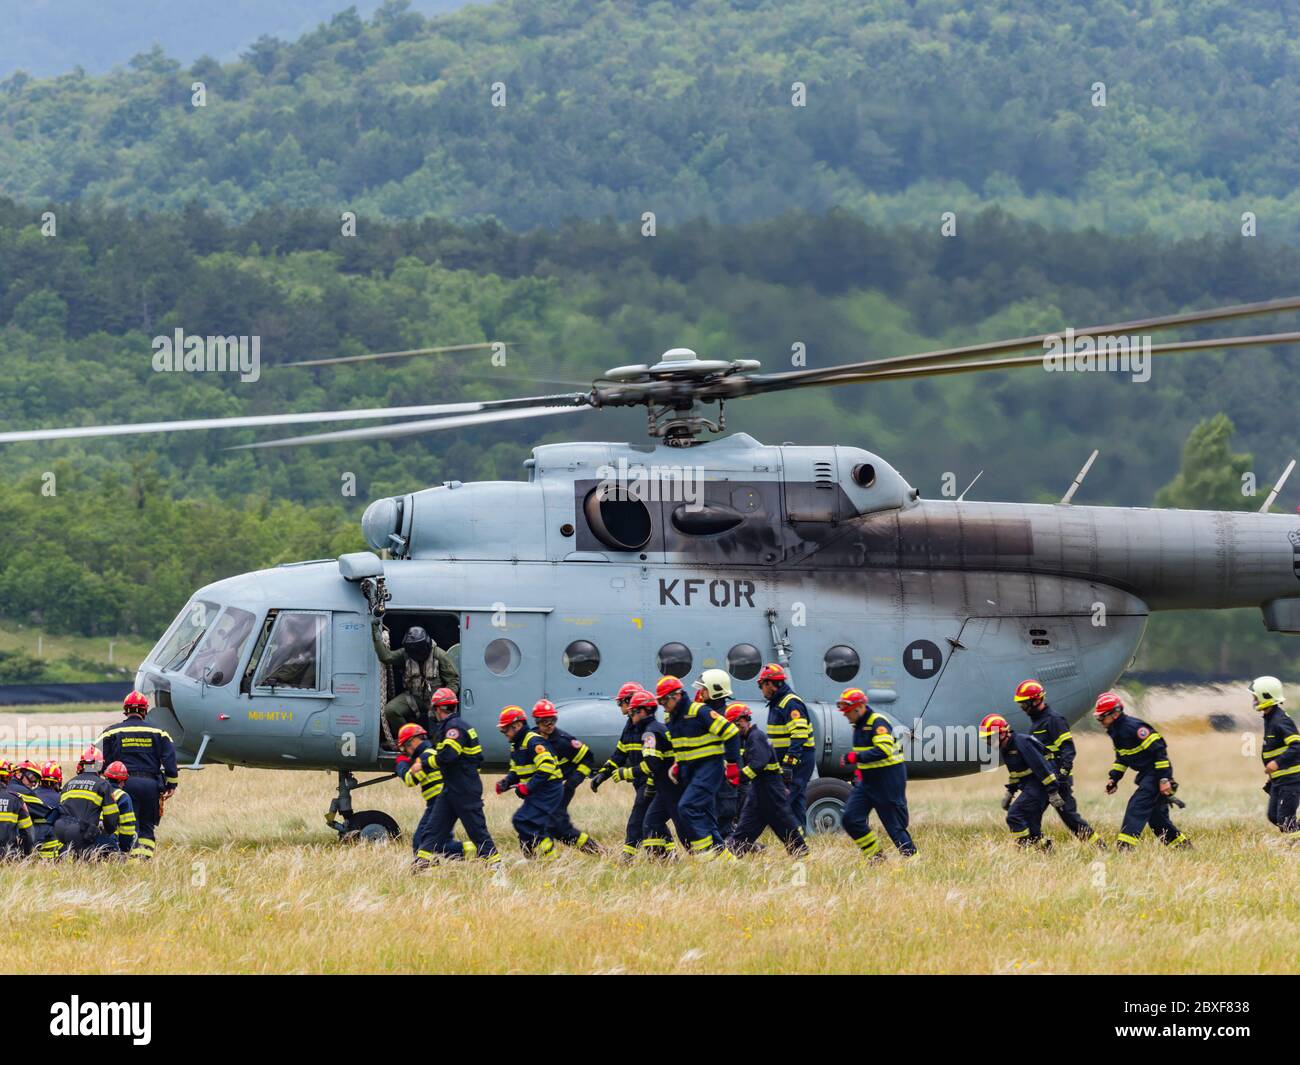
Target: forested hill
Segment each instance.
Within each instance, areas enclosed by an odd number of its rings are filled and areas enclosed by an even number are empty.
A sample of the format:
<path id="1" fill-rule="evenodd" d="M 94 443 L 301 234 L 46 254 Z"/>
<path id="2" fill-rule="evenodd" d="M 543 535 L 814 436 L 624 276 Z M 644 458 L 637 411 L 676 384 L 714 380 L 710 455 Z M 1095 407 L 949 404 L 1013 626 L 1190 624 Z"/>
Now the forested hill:
<path id="1" fill-rule="evenodd" d="M 26 202 L 88 198 L 139 208 L 175 208 L 193 199 L 243 219 L 263 205 L 316 206 L 393 217 L 496 218 L 515 228 L 608 214 L 626 220 L 654 210 L 661 225 L 698 217 L 738 221 L 839 206 L 877 220 L 916 222 L 990 203 L 1058 228 L 1151 229 L 1167 234 L 1236 233 L 1242 211 L 1256 212 L 1262 232 L 1300 236 L 1300 8 L 1289 0 L 1098 0 L 991 0 L 974 6 L 963 0 L 678 0 L 501 0 L 428 20 L 391 1 L 367 21 L 350 10 L 290 44 L 264 37 L 233 64 L 204 58 L 184 68 L 158 50 L 103 78 L 74 72 L 48 81 L 15 75 L 0 84 L 0 191 Z M 206 107 L 191 106 L 195 81 L 206 85 Z M 806 107 L 791 106 L 797 81 L 806 88 Z"/>

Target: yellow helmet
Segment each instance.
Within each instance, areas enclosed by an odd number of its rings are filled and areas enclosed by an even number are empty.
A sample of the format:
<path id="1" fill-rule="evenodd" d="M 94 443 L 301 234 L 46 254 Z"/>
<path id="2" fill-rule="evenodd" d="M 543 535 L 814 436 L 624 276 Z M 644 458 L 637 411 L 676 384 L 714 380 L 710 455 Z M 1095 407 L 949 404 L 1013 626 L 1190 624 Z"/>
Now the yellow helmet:
<path id="1" fill-rule="evenodd" d="M 715 668 L 703 671 L 698 682 L 699 687 L 703 689 L 707 699 L 729 698 L 733 695 L 730 675 L 724 670 Z"/>
<path id="2" fill-rule="evenodd" d="M 1270 676 L 1261 676 L 1252 681 L 1248 689 L 1254 699 L 1255 709 L 1262 711 L 1270 708 L 1275 705 L 1282 705 L 1285 700 L 1284 691 L 1282 683 L 1278 678 Z"/>

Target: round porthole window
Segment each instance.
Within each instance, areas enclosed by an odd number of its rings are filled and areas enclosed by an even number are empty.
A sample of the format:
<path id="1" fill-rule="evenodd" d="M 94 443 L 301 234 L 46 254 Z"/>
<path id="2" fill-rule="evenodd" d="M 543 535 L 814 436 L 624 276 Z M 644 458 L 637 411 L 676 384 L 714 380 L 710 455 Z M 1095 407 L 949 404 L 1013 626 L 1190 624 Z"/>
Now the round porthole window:
<path id="1" fill-rule="evenodd" d="M 860 669 L 860 659 L 858 653 L 852 648 L 846 645 L 837 645 L 829 648 L 824 657 L 824 664 L 826 675 L 831 679 L 838 682 L 846 682 L 852 680 L 858 673 Z"/>
<path id="2" fill-rule="evenodd" d="M 693 662 L 691 651 L 684 644 L 676 642 L 670 642 L 661 647 L 658 653 L 658 665 L 661 674 L 681 678 L 687 675 L 691 669 Z"/>
<path id="3" fill-rule="evenodd" d="M 759 673 L 762 663 L 760 652 L 755 646 L 748 644 L 738 644 L 729 651 L 727 656 L 728 670 L 733 678 L 737 680 L 746 681 L 753 679 Z"/>
<path id="4" fill-rule="evenodd" d="M 504 638 L 498 638 L 490 642 L 486 647 L 484 653 L 484 664 L 491 673 L 498 676 L 507 676 L 513 674 L 519 667 L 521 660 L 521 652 L 517 645 L 511 640 Z"/>
<path id="5" fill-rule="evenodd" d="M 585 677 L 592 675 L 598 669 L 600 662 L 600 654 L 598 648 L 590 641 L 578 640 L 569 644 L 565 651 L 563 656 L 565 668 L 574 676 Z"/>

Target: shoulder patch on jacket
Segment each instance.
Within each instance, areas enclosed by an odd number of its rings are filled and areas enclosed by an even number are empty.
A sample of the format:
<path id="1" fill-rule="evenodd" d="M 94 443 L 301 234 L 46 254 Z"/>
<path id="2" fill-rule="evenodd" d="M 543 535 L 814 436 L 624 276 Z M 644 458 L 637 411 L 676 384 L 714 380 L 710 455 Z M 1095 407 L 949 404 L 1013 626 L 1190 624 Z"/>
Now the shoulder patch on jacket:
<path id="1" fill-rule="evenodd" d="M 1145 738 L 1150 735 L 1151 729 L 1146 726 L 1140 726 L 1137 730 L 1136 735 L 1140 738 Z"/>

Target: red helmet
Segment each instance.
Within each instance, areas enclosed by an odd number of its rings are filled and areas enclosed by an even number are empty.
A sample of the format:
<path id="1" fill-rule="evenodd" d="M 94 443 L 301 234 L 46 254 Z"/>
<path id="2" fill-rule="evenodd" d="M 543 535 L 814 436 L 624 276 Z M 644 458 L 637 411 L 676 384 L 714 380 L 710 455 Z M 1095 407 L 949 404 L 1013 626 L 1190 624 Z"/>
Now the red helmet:
<path id="1" fill-rule="evenodd" d="M 618 691 L 616 695 L 616 702 L 622 702 L 630 699 L 635 692 L 643 690 L 642 685 L 634 681 L 630 681 L 623 684 Z"/>
<path id="2" fill-rule="evenodd" d="M 126 781 L 129 775 L 126 766 L 120 761 L 115 761 L 107 766 L 103 772 L 103 776 L 107 779 L 119 783 Z"/>
<path id="3" fill-rule="evenodd" d="M 102 752 L 92 744 L 83 751 L 78 761 L 77 768 L 78 773 L 88 768 L 93 772 L 98 773 L 102 771 L 104 760 Z"/>
<path id="4" fill-rule="evenodd" d="M 752 714 L 748 706 L 742 703 L 734 703 L 727 706 L 724 711 L 727 722 L 733 722 L 742 717 L 752 720 Z"/>
<path id="5" fill-rule="evenodd" d="M 1005 734 L 1010 731 L 1010 727 L 1005 717 L 997 713 L 990 713 L 981 720 L 979 728 L 979 735 L 984 738 Z"/>
<path id="6" fill-rule="evenodd" d="M 16 766 L 14 772 L 19 773 L 25 772 L 33 774 L 39 782 L 41 775 L 41 767 L 29 760 L 25 760 Z"/>
<path id="7" fill-rule="evenodd" d="M 849 688 L 842 692 L 837 701 L 837 705 L 841 712 L 846 712 L 855 707 L 865 708 L 868 704 L 867 696 L 861 689 Z"/>
<path id="8" fill-rule="evenodd" d="M 527 718 L 522 708 L 515 705 L 504 707 L 500 714 L 497 728 L 503 730 L 507 727 L 515 723 L 521 723 L 526 724 Z"/>
<path id="9" fill-rule="evenodd" d="M 396 741 L 399 748 L 412 738 L 427 736 L 427 730 L 417 723 L 406 723 L 399 730 Z"/>
<path id="10" fill-rule="evenodd" d="M 653 711 L 657 709 L 658 704 L 654 695 L 648 691 L 642 690 L 638 690 L 631 695 L 629 706 L 629 711 L 633 711 L 645 709 Z"/>
<path id="11" fill-rule="evenodd" d="M 0 759 L 0 780 L 6 780 L 11 776 L 14 771 L 14 765 L 9 759 Z"/>
<path id="12" fill-rule="evenodd" d="M 535 705 L 533 709 L 533 716 L 535 720 L 558 719 L 558 710 L 552 702 L 546 699 L 541 699 Z"/>
<path id="13" fill-rule="evenodd" d="M 1043 698 L 1046 693 L 1044 686 L 1038 681 L 1034 679 L 1026 679 L 1019 684 L 1015 691 L 1014 700 L 1018 703 L 1035 701 Z"/>
<path id="14" fill-rule="evenodd" d="M 680 679 L 674 676 L 669 675 L 661 677 L 656 686 L 655 693 L 656 699 L 662 699 L 676 692 L 681 692 L 685 690 L 683 685 Z"/>
<path id="15" fill-rule="evenodd" d="M 764 665 L 757 678 L 759 683 L 767 681 L 778 683 L 784 682 L 788 679 L 785 670 L 780 664 L 773 663 Z"/>
<path id="16" fill-rule="evenodd" d="M 56 762 L 51 761 L 46 763 L 42 766 L 41 773 L 42 783 L 51 785 L 62 788 L 63 777 L 61 766 Z"/>
<path id="17" fill-rule="evenodd" d="M 450 688 L 442 687 L 433 692 L 430 701 L 432 707 L 445 706 L 454 706 L 458 704 L 458 699 L 455 693 Z"/>
<path id="18" fill-rule="evenodd" d="M 142 693 L 134 690 L 126 696 L 123 702 L 124 713 L 131 714 L 139 713 L 143 714 L 148 712 L 149 708 L 149 704 L 147 698 Z"/>
<path id="19" fill-rule="evenodd" d="M 1104 692 L 1097 698 L 1094 709 L 1094 716 L 1100 718 L 1116 711 L 1124 711 L 1124 705 L 1119 695 L 1113 692 Z"/>

